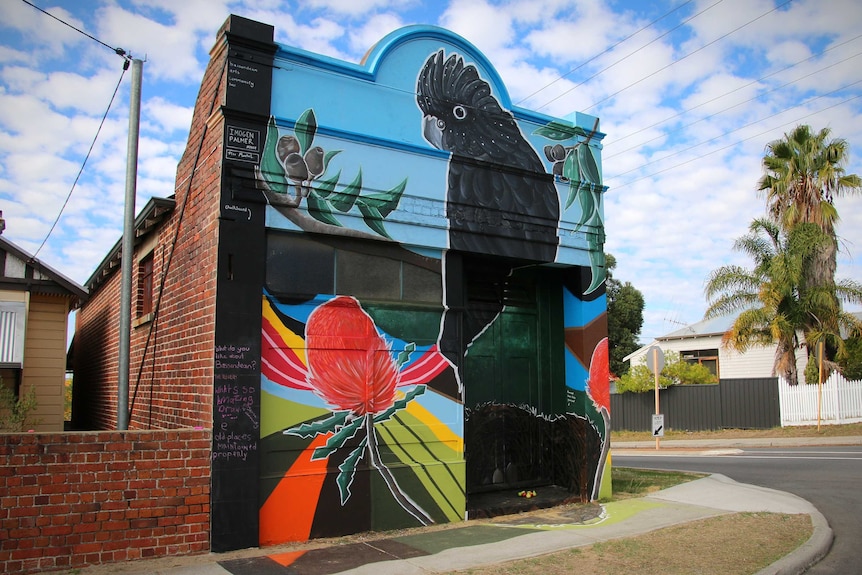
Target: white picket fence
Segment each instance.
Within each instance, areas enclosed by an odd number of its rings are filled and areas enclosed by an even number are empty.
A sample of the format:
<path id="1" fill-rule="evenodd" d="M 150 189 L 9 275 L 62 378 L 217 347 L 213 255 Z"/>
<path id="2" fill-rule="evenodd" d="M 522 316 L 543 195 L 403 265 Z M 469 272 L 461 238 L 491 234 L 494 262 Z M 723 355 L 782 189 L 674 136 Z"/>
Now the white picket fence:
<path id="1" fill-rule="evenodd" d="M 818 398 L 820 405 L 820 423 L 824 425 L 862 422 L 862 381 L 848 381 L 838 373 L 834 373 L 820 386 L 801 383 L 792 387 L 782 378 L 778 378 L 781 421 L 781 426 L 818 425 Z"/>

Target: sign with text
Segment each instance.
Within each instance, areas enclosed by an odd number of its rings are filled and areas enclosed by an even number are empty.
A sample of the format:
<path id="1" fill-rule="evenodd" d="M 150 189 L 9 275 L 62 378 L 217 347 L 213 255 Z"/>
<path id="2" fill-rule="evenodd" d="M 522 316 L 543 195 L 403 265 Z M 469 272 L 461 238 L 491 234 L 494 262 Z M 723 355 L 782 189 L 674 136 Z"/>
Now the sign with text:
<path id="1" fill-rule="evenodd" d="M 652 437 L 664 437 L 664 414 L 652 414 Z"/>

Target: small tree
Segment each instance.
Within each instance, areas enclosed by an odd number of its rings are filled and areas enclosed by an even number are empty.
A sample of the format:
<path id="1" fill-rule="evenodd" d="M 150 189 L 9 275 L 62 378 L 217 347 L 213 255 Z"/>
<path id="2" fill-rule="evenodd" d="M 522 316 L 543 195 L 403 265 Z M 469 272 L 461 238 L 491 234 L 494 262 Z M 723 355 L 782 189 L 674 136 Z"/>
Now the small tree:
<path id="1" fill-rule="evenodd" d="M 6 386 L 0 380 L 0 431 L 9 432 L 20 432 L 39 423 L 38 419 L 31 418 L 31 414 L 37 409 L 37 402 L 35 388 L 31 387 L 26 393 L 22 393 L 17 397 L 13 390 Z"/>
<path id="2" fill-rule="evenodd" d="M 862 380 L 862 336 L 856 336 L 848 338 L 845 342 L 845 347 L 846 353 L 844 357 L 839 359 L 839 363 L 841 371 L 845 378 L 852 381 Z"/>
<path id="3" fill-rule="evenodd" d="M 613 277 L 613 271 L 616 266 L 616 260 L 612 254 L 606 254 L 607 277 L 606 284 L 608 328 L 608 335 L 610 350 L 609 360 L 611 373 L 618 376 L 625 374 L 629 369 L 629 364 L 623 361 L 624 357 L 640 348 L 638 341 L 643 323 L 643 312 L 645 303 L 643 294 L 629 282 L 622 282 Z"/>
<path id="4" fill-rule="evenodd" d="M 717 383 L 716 377 L 705 367 L 700 364 L 688 362 L 682 359 L 679 353 L 670 351 L 665 353 L 665 365 L 659 377 L 659 387 L 665 388 L 675 385 L 693 385 Z M 646 367 L 646 358 L 644 357 L 639 364 L 634 366 L 617 381 L 616 390 L 621 393 L 630 392 L 639 393 L 653 391 L 655 386 L 654 374 Z"/>

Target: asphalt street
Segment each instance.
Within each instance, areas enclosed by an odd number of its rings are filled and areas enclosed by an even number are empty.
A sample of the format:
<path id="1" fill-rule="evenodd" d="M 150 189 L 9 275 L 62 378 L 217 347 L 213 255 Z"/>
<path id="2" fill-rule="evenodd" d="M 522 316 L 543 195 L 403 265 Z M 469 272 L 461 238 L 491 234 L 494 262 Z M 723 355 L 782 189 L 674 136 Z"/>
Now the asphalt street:
<path id="1" fill-rule="evenodd" d="M 620 454 L 614 457 L 614 466 L 720 473 L 742 483 L 756 485 L 793 493 L 812 503 L 827 519 L 834 532 L 834 540 L 832 548 L 826 557 L 806 572 L 815 575 L 844 575 L 850 573 L 862 573 L 862 556 L 859 545 L 862 540 L 862 520 L 859 515 L 862 508 L 862 490 L 859 485 L 862 474 L 862 445 L 845 447 L 839 446 L 725 449 L 691 455 L 668 451 L 644 452 L 637 455 Z"/>

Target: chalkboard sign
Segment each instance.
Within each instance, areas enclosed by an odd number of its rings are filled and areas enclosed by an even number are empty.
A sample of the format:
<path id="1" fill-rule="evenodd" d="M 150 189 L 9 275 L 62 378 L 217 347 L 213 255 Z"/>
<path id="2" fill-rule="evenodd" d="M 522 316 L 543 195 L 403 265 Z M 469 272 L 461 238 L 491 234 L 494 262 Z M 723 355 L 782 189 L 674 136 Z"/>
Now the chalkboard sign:
<path id="1" fill-rule="evenodd" d="M 219 202 L 222 211 L 219 218 L 213 385 L 213 425 L 211 515 L 211 550 L 221 552 L 259 545 L 259 478 L 261 303 L 265 261 L 264 210 L 235 197 L 232 190 L 253 181 L 253 171 L 259 164 L 270 108 L 272 62 L 277 47 L 273 42 L 273 27 L 232 15 L 225 26 L 228 43 L 225 104 L 221 110 L 224 117 L 223 156 Z"/>
<path id="2" fill-rule="evenodd" d="M 251 376 L 253 382 L 259 378 L 258 353 L 254 359 L 250 357 L 250 346 L 230 344 L 217 346 L 215 352 L 214 419 L 218 421 L 218 425 L 214 428 L 212 457 L 214 461 L 219 460 L 228 462 L 232 460 L 248 461 L 249 453 L 257 451 L 259 422 L 258 388 L 254 383 L 245 383 L 245 376 Z M 252 431 L 239 431 L 250 427 Z"/>

